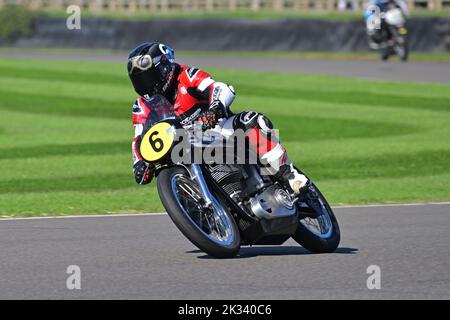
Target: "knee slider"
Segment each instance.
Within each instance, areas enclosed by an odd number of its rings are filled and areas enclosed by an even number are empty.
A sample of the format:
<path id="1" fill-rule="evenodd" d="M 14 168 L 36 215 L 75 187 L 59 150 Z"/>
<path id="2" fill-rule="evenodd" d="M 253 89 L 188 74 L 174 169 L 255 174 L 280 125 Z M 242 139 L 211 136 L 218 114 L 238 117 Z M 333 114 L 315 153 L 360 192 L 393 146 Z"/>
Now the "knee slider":
<path id="1" fill-rule="evenodd" d="M 264 132 L 267 133 L 271 130 L 273 129 L 273 125 L 271 121 L 264 115 L 262 114 L 258 114 L 257 120 L 257 124 L 259 128 L 260 129 Z"/>
<path id="2" fill-rule="evenodd" d="M 241 129 L 245 131 L 249 129 L 256 128 L 260 129 L 265 132 L 268 132 L 273 129 L 273 125 L 271 121 L 263 114 L 252 111 L 246 111 L 248 112 L 243 112 L 237 115 L 234 120 L 234 129 Z"/>

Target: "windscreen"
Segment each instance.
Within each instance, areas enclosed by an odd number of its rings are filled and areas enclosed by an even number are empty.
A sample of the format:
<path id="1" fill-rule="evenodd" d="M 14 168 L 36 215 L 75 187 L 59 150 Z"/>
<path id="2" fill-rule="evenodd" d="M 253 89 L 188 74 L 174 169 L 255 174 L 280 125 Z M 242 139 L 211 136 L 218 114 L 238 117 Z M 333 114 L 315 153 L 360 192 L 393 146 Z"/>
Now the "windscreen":
<path id="1" fill-rule="evenodd" d="M 176 117 L 173 105 L 166 99 L 160 95 L 154 95 L 150 99 L 146 101 L 146 105 L 149 107 L 150 111 L 147 121 L 150 125 L 154 125 L 156 123 L 165 119 L 171 118 L 172 119 Z"/>

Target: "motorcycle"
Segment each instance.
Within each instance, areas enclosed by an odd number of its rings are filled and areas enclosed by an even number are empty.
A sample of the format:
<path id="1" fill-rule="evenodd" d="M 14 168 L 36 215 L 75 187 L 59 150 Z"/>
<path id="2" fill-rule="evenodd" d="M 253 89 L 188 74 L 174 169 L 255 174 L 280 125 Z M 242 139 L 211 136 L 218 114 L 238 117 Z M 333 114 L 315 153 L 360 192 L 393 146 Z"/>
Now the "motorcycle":
<path id="1" fill-rule="evenodd" d="M 387 61 L 391 55 L 398 55 L 401 61 L 407 61 L 409 54 L 408 40 L 407 37 L 408 31 L 406 27 L 405 28 L 406 20 L 404 14 L 399 8 L 393 7 L 389 8 L 386 12 L 380 12 L 377 6 L 372 6 L 366 9 L 366 27 L 370 48 L 374 50 L 379 50 L 381 61 Z"/>
<path id="2" fill-rule="evenodd" d="M 156 170 L 157 189 L 164 208 L 178 229 L 197 247 L 209 255 L 218 258 L 230 258 L 237 255 L 242 245 L 281 245 L 291 237 L 312 253 L 330 253 L 335 251 L 340 241 L 340 232 L 338 223 L 330 205 L 314 183 L 310 181 L 299 195 L 295 196 L 270 175 L 262 175 L 260 164 L 241 162 L 231 164 L 202 161 L 187 163 L 174 159 L 173 152 L 183 142 L 179 140 L 187 139 L 189 148 L 182 148 L 183 152 L 194 153 L 211 146 L 211 139 L 198 134 L 198 125 L 184 123 L 175 114 L 173 106 L 163 96 L 154 96 L 148 102 L 151 111 L 138 144 L 138 149 L 143 159 L 153 164 Z M 178 139 L 181 131 L 184 135 L 184 139 Z"/>

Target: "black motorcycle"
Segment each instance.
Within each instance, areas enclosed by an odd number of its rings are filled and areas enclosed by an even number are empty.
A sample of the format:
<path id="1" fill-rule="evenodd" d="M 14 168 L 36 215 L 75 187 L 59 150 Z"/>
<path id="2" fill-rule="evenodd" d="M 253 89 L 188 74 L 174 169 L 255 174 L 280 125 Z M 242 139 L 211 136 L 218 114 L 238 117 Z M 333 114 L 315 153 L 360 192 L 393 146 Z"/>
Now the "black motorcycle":
<path id="1" fill-rule="evenodd" d="M 190 163 L 174 162 L 173 152 L 186 136 L 189 141 L 190 149 L 181 148 L 183 153 L 195 152 L 195 148 L 203 149 L 211 146 L 210 142 L 198 141 L 206 138 L 197 138 L 192 124 L 182 125 L 180 119 L 175 116 L 173 107 L 163 96 L 154 96 L 149 101 L 151 112 L 144 127 L 138 146 L 143 159 L 154 164 L 156 171 L 158 192 L 163 205 L 170 217 L 181 232 L 198 248 L 210 255 L 219 258 L 229 258 L 237 255 L 241 245 L 281 245 L 291 237 L 308 250 L 315 253 L 329 253 L 335 251 L 340 241 L 340 232 L 337 220 L 330 206 L 318 188 L 311 182 L 304 188 L 300 195 L 295 196 L 288 190 L 269 175 L 260 174 L 260 164 L 237 163 L 227 164 L 208 162 Z M 183 132 L 183 139 L 179 139 L 179 132 Z"/>

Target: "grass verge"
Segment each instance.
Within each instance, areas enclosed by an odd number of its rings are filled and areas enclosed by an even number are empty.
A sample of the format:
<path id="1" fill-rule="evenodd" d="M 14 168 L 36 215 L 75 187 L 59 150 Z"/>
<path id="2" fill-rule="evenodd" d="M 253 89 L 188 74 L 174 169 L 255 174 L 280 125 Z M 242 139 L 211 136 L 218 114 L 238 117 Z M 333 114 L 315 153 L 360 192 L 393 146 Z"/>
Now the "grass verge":
<path id="1" fill-rule="evenodd" d="M 162 19 L 234 19 L 257 20 L 303 19 L 315 19 L 340 21 L 361 20 L 363 15 L 362 11 L 348 12 L 337 12 L 315 11 L 306 12 L 291 10 L 280 11 L 266 10 L 255 11 L 249 10 L 229 11 L 225 10 L 205 11 L 174 11 L 167 12 L 159 12 L 155 13 L 149 12 L 131 12 L 127 13 L 113 12 L 94 13 L 92 12 L 83 12 L 83 17 L 98 17 L 121 20 L 147 20 L 151 19 L 155 20 Z M 427 10 L 417 10 L 412 13 L 412 17 L 450 17 L 450 10 L 433 11 Z M 44 13 L 48 16 L 53 17 L 67 17 L 66 11 L 51 10 Z"/>

